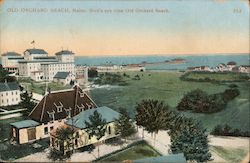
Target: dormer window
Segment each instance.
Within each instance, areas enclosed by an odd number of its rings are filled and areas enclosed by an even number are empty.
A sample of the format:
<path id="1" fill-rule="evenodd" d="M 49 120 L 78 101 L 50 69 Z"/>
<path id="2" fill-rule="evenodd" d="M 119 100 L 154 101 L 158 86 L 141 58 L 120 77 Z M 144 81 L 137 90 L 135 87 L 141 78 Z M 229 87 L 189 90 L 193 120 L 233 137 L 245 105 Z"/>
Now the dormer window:
<path id="1" fill-rule="evenodd" d="M 55 119 L 55 115 L 54 117 L 55 111 L 54 110 L 51 112 L 47 112 L 49 116 L 49 117 L 53 122 Z"/>
<path id="2" fill-rule="evenodd" d="M 79 92 L 80 96 L 80 97 L 84 97 L 85 93 L 83 92 Z"/>
<path id="3" fill-rule="evenodd" d="M 79 110 L 79 112 L 80 112 L 84 111 L 85 107 L 82 103 L 81 106 L 78 106 L 77 104 L 77 106 Z"/>
<path id="4" fill-rule="evenodd" d="M 90 109 L 92 108 L 92 105 L 87 103 L 86 104 L 89 110 Z"/>
<path id="5" fill-rule="evenodd" d="M 69 119 L 71 116 L 71 110 L 73 110 L 69 107 L 67 110 L 65 107 L 64 111 L 65 110 L 68 117 Z"/>
<path id="6" fill-rule="evenodd" d="M 63 105 L 60 101 L 58 106 L 55 102 L 54 105 L 56 106 L 58 114 L 60 111 L 61 113 L 63 109 Z"/>

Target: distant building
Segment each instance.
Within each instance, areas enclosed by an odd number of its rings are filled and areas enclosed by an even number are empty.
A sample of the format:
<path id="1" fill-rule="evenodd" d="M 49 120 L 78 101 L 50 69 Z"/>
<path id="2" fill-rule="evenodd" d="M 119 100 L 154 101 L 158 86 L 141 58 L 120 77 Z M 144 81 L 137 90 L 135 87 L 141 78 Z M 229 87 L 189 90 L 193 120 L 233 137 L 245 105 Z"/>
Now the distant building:
<path id="1" fill-rule="evenodd" d="M 74 82 L 75 80 L 75 75 L 71 74 L 73 73 L 67 72 L 57 72 L 55 76 L 54 77 L 53 81 L 59 83 L 60 83 L 64 85 L 70 84 L 71 80 L 72 81 Z"/>
<path id="2" fill-rule="evenodd" d="M 188 67 L 187 70 L 190 71 L 211 71 L 210 67 L 208 66 L 197 66 L 195 67 Z"/>
<path id="3" fill-rule="evenodd" d="M 50 141 L 50 146 L 55 149 L 61 151 L 65 153 L 88 145 L 93 144 L 98 142 L 97 138 L 95 136 L 91 137 L 89 135 L 86 131 L 87 127 L 85 123 L 85 121 L 89 122 L 89 118 L 96 110 L 102 117 L 102 118 L 106 120 L 106 130 L 105 135 L 98 141 L 103 141 L 112 138 L 119 136 L 119 135 L 115 130 L 115 120 L 119 118 L 119 113 L 109 108 L 104 106 L 105 107 L 100 107 L 91 109 L 84 111 L 73 117 L 64 122 L 66 123 L 61 127 L 72 127 L 74 130 L 73 136 L 74 138 L 71 144 L 66 144 L 70 141 L 66 140 L 61 140 L 56 133 L 56 129 L 49 134 L 51 134 Z"/>
<path id="4" fill-rule="evenodd" d="M 56 56 L 48 56 L 48 54 L 45 50 L 41 49 L 27 49 L 24 53 L 24 60 L 20 60 L 18 63 L 19 73 L 20 76 L 29 77 L 36 81 L 43 81 L 41 80 L 53 81 L 54 77 L 55 76 L 57 72 L 69 72 L 75 75 L 74 54 L 72 51 L 64 50 L 61 51 L 56 53 Z"/>
<path id="5" fill-rule="evenodd" d="M 250 65 L 243 65 L 239 66 L 239 72 L 246 73 L 250 73 Z"/>
<path id="6" fill-rule="evenodd" d="M 87 83 L 88 83 L 88 69 L 90 69 L 86 66 L 78 65 L 75 67 L 76 81 L 79 85 L 83 85 Z"/>
<path id="7" fill-rule="evenodd" d="M 80 113 L 85 110 L 91 109 L 97 107 L 93 100 L 84 92 L 83 92 L 81 88 L 76 86 L 72 89 L 52 92 L 45 95 L 42 100 L 38 103 L 32 111 L 29 116 L 30 120 L 26 120 L 13 123 L 9 124 L 12 126 L 11 135 L 11 140 L 19 144 L 22 144 L 49 137 L 49 133 L 54 129 L 60 126 L 64 125 L 64 123 L 67 119 L 72 117 Z"/>
<path id="8" fill-rule="evenodd" d="M 3 54 L 2 55 L 2 64 L 3 68 L 7 70 L 12 73 L 17 73 L 18 71 L 18 66 L 19 68 L 18 62 L 25 59 L 23 58 L 25 57 L 21 56 L 21 54 L 14 52 L 8 52 Z"/>
<path id="9" fill-rule="evenodd" d="M 18 83 L 14 82 L 3 82 L 5 83 L 0 83 L 0 106 L 4 106 L 15 105 L 19 104 L 21 102 L 20 95 L 20 89 Z"/>
<path id="10" fill-rule="evenodd" d="M 217 64 L 219 65 L 215 67 L 215 71 L 221 71 L 219 72 L 228 71 L 227 66 L 223 63 L 219 63 L 221 64 Z"/>
<path id="11" fill-rule="evenodd" d="M 227 67 L 229 71 L 232 71 L 233 68 L 237 66 L 237 63 L 233 61 L 231 61 L 227 63 Z"/>

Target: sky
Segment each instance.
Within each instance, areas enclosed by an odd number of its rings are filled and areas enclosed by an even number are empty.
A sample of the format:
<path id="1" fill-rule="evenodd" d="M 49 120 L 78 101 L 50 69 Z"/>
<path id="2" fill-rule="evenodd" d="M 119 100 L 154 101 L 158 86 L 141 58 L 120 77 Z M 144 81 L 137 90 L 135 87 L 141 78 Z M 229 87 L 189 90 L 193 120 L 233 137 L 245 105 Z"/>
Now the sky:
<path id="1" fill-rule="evenodd" d="M 22 53 L 28 48 L 40 48 L 44 49 L 51 55 L 63 49 L 71 50 L 77 55 L 87 56 L 118 55 L 188 55 L 214 54 L 249 53 L 249 5 L 247 0 L 191 0 L 187 1 L 183 0 L 49 0 L 0 0 L 0 53 L 11 51 Z M 75 12 L 76 9 L 81 10 L 81 12 Z M 30 44 L 34 40 L 36 44 Z"/>

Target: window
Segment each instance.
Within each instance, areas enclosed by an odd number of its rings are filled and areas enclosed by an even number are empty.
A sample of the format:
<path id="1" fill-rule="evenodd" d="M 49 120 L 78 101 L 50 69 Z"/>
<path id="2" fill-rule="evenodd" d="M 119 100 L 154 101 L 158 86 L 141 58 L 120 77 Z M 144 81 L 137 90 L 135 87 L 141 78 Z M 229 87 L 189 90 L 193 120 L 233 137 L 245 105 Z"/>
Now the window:
<path id="1" fill-rule="evenodd" d="M 53 130 L 53 126 L 51 126 L 50 129 L 51 132 Z"/>
<path id="2" fill-rule="evenodd" d="M 45 127 L 44 130 L 44 135 L 47 135 L 48 133 L 48 127 Z"/>
<path id="3" fill-rule="evenodd" d="M 53 112 L 49 113 L 50 112 L 47 112 L 49 116 L 50 119 L 54 121 L 55 119 L 54 115 L 55 113 L 53 109 Z"/>
<path id="4" fill-rule="evenodd" d="M 75 146 L 77 146 L 78 142 L 76 138 L 75 141 Z"/>
<path id="5" fill-rule="evenodd" d="M 89 141 L 91 139 L 91 135 L 89 135 Z"/>
<path id="6" fill-rule="evenodd" d="M 108 130 L 108 134 L 111 134 L 111 127 L 109 125 Z"/>

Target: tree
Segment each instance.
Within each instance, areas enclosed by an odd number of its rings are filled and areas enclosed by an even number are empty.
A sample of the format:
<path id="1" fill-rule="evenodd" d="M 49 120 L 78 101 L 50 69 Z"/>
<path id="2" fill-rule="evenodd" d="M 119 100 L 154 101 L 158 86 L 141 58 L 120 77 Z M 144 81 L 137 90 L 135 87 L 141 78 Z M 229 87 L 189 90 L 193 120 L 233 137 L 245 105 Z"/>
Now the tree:
<path id="1" fill-rule="evenodd" d="M 25 115 L 27 116 L 32 110 L 35 106 L 36 105 L 32 100 L 32 95 L 33 97 L 32 93 L 28 93 L 28 91 L 24 91 L 26 92 L 20 94 L 21 99 L 21 103 L 20 103 L 22 107 L 26 108 L 27 109 L 24 113 L 24 115 Z"/>
<path id="2" fill-rule="evenodd" d="M 70 151 L 66 153 L 66 156 L 65 153 L 65 149 L 64 142 L 66 142 L 66 148 L 70 150 L 70 146 L 71 148 L 74 144 L 72 142 L 73 138 L 74 139 L 73 135 L 74 133 L 74 129 L 70 127 L 61 127 L 56 129 L 56 136 L 59 141 L 58 142 L 60 147 L 60 151 L 59 151 L 55 149 L 51 149 L 49 154 L 49 158 L 53 160 L 54 161 L 58 160 L 62 161 L 63 159 L 68 158 L 71 156 L 72 152 Z"/>
<path id="3" fill-rule="evenodd" d="M 93 78 L 98 76 L 98 71 L 95 69 L 88 69 L 88 76 L 89 78 Z"/>
<path id="4" fill-rule="evenodd" d="M 0 82 L 6 82 L 4 81 L 11 82 L 17 81 L 15 80 L 17 79 L 13 76 L 9 76 L 9 72 L 3 68 L 3 67 L 0 63 Z"/>
<path id="5" fill-rule="evenodd" d="M 101 113 L 100 115 L 97 111 L 94 111 L 93 115 L 90 115 L 89 117 L 89 121 L 85 121 L 86 128 L 86 132 L 88 133 L 90 138 L 95 137 L 98 141 L 98 143 L 100 139 L 105 135 L 107 127 L 106 123 L 106 119 L 102 119 Z M 98 146 L 98 158 L 99 156 L 99 144 Z"/>
<path id="6" fill-rule="evenodd" d="M 120 113 L 121 113 L 118 120 L 117 118 L 116 120 L 115 127 L 115 131 L 120 134 L 120 135 L 123 139 L 124 137 L 126 142 L 126 137 L 133 135 L 136 131 L 132 121 L 129 116 L 126 110 L 124 109 L 120 109 Z"/>
<path id="7" fill-rule="evenodd" d="M 203 162 L 209 161 L 211 157 L 211 153 L 209 151 L 208 141 L 207 137 L 206 130 L 202 128 L 202 126 L 198 123 L 192 122 L 194 121 L 187 120 L 192 123 L 184 124 L 183 122 L 181 130 L 180 128 L 176 128 L 176 130 L 178 130 L 177 134 L 175 136 L 171 136 L 171 144 L 170 148 L 172 152 L 172 153 L 176 154 L 177 153 L 184 153 L 186 159 L 190 161 Z M 185 122 L 185 121 L 186 120 L 182 121 Z"/>
<path id="8" fill-rule="evenodd" d="M 154 144 L 155 142 L 156 134 L 157 134 L 159 130 L 161 130 L 166 129 L 168 125 L 170 125 L 171 112 L 169 111 L 169 107 L 166 105 L 161 101 L 161 102 L 157 100 L 143 100 L 142 102 L 138 104 L 136 108 L 137 112 L 136 117 L 136 124 L 143 127 L 146 130 L 150 133 L 154 134 Z"/>

